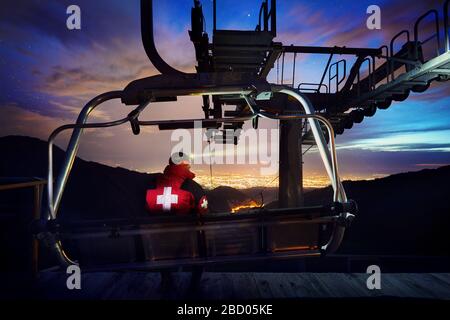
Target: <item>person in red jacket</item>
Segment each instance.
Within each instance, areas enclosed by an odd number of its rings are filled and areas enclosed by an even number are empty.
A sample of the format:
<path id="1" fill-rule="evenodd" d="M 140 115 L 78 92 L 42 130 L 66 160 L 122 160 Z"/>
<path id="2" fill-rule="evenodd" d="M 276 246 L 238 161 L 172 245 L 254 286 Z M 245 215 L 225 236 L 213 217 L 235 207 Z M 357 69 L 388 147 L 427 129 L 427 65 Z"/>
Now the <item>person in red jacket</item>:
<path id="1" fill-rule="evenodd" d="M 191 214 L 194 215 L 201 215 L 208 212 L 208 201 L 205 193 L 202 187 L 194 181 L 195 174 L 190 171 L 190 160 L 188 156 L 182 152 L 178 152 L 170 157 L 169 162 L 165 169 L 163 174 L 156 179 L 156 185 L 152 186 L 147 192 L 146 197 L 146 205 L 149 212 L 154 214 L 169 213 L 179 215 Z"/>
<path id="2" fill-rule="evenodd" d="M 205 192 L 201 186 L 193 180 L 196 175 L 190 171 L 190 160 L 188 156 L 182 152 L 174 153 L 170 158 L 169 163 L 161 175 L 157 177 L 156 183 L 147 190 L 146 199 L 146 206 L 150 214 L 165 214 L 184 215 L 189 214 L 201 217 L 204 214 L 208 212 L 208 201 Z M 171 293 L 173 281 L 170 268 L 161 271 L 162 282 L 161 285 L 164 294 Z M 192 267 L 192 275 L 190 289 L 194 292 L 198 289 L 203 269 L 200 265 Z M 206 245 L 203 231 L 197 231 L 200 256 L 204 256 L 206 251 Z"/>

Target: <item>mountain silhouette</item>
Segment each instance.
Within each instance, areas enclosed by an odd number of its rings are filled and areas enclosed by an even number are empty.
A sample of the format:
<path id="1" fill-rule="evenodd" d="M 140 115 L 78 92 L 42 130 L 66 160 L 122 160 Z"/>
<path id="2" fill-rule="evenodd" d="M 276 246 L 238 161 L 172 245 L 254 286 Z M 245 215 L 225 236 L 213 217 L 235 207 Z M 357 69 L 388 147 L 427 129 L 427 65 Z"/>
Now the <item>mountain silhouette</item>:
<path id="1" fill-rule="evenodd" d="M 60 217 L 71 219 L 92 219 L 130 217 L 137 217 L 145 214 L 145 196 L 146 186 L 155 180 L 156 175 L 141 173 L 121 168 L 115 168 L 77 158 L 75 162 L 62 199 L 60 210 Z M 19 136 L 9 136 L 0 139 L 0 148 L 2 156 L 0 160 L 0 176 L 37 177 L 47 179 L 47 143 L 38 139 Z M 60 148 L 54 147 L 54 164 L 55 180 L 63 161 L 64 153 Z"/>
<path id="2" fill-rule="evenodd" d="M 367 181 L 347 181 L 343 183 L 348 197 L 358 202 L 359 212 L 346 234 L 345 239 L 339 252 L 351 253 L 427 255 L 448 255 L 450 251 L 450 243 L 448 233 L 450 229 L 450 189 L 448 185 L 450 177 L 450 166 L 444 166 L 436 169 L 425 169 L 420 171 L 396 174 L 383 178 Z M 305 195 L 305 205 L 322 204 L 332 197 L 332 191 L 329 187 L 309 192 Z"/>
<path id="3" fill-rule="evenodd" d="M 450 179 L 450 165 L 435 169 L 428 169 L 415 172 L 403 173 L 369 181 L 350 181 L 344 182 L 348 197 L 356 201 L 359 207 L 359 212 L 352 225 L 348 230 L 339 252 L 355 254 L 397 254 L 420 255 L 448 255 L 450 248 L 448 233 L 450 229 L 450 189 L 447 184 Z M 146 186 L 156 178 L 156 174 L 140 173 L 119 167 L 115 168 L 77 158 L 61 203 L 60 214 L 62 219 L 94 219 L 136 217 L 145 216 L 145 196 Z M 20 136 L 0 137 L 0 176 L 37 177 L 47 178 L 47 143 L 39 139 Z M 230 203 L 243 202 L 251 199 L 260 200 L 254 191 L 238 190 L 228 187 L 219 187 L 208 192 L 210 206 L 217 212 L 229 211 Z M 332 191 L 330 187 L 310 191 L 305 194 L 305 205 L 328 204 L 332 198 Z M 59 172 L 64 153 L 59 147 L 54 148 L 55 173 Z M 0 193 L 0 202 L 8 199 Z"/>

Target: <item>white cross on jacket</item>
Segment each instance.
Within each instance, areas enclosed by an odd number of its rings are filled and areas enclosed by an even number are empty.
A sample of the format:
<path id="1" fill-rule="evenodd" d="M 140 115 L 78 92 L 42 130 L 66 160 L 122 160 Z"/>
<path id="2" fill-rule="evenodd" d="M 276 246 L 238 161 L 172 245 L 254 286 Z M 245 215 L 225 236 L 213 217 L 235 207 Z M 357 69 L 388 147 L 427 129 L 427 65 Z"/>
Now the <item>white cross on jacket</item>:
<path id="1" fill-rule="evenodd" d="M 173 204 L 177 204 L 178 202 L 178 195 L 174 194 L 172 194 L 172 187 L 164 187 L 164 190 L 162 195 L 157 195 L 157 204 L 158 204 L 162 205 L 163 211 L 170 211 L 171 209 L 171 205 Z"/>

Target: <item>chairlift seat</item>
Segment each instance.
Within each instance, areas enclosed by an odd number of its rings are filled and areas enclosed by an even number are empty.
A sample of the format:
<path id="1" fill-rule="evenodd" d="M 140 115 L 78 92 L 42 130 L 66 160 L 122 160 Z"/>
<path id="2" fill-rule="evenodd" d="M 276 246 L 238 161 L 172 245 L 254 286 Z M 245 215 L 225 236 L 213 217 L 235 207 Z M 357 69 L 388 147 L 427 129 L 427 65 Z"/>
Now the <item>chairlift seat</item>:
<path id="1" fill-rule="evenodd" d="M 58 233 L 63 243 L 83 267 L 89 267 L 131 263 L 146 263 L 148 268 L 158 268 L 162 265 L 173 266 L 226 261 L 232 257 L 236 258 L 243 257 L 248 259 L 279 254 L 287 256 L 301 256 L 313 254 L 319 254 L 321 225 L 336 222 L 331 218 L 337 214 L 336 207 L 332 206 L 323 206 L 265 210 L 266 209 L 254 209 L 244 213 L 232 214 L 228 213 L 210 214 L 199 219 L 192 216 L 157 216 L 145 218 L 83 221 L 60 223 Z"/>

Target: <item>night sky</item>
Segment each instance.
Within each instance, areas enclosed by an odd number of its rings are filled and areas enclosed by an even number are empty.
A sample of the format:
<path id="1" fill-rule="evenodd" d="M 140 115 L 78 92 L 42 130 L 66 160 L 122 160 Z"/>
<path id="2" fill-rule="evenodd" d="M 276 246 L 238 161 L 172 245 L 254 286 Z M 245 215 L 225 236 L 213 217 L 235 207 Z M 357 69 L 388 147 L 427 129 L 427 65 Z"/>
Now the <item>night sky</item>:
<path id="1" fill-rule="evenodd" d="M 141 42 L 138 0 L 58 1 L 2 0 L 0 14 L 0 136 L 13 135 L 27 135 L 46 140 L 52 130 L 63 123 L 74 122 L 78 113 L 86 102 L 102 92 L 121 89 L 130 81 L 157 73 L 145 55 Z M 378 110 L 377 114 L 338 137 L 340 168 L 344 176 L 364 178 L 450 164 L 450 112 L 449 103 L 450 83 L 435 83 L 426 93 L 412 94 L 406 101 L 394 104 L 387 110 Z M 411 1 L 405 0 L 383 1 L 365 0 L 317 1 L 278 1 L 278 34 L 275 41 L 297 45 L 378 47 L 389 42 L 391 37 L 403 28 L 412 29 L 416 18 L 429 9 L 436 8 L 442 15 L 442 1 Z M 146 128 L 140 136 L 133 136 L 128 125 L 117 128 L 97 131 L 87 130 L 80 149 L 80 156 L 85 159 L 147 172 L 160 171 L 165 164 L 171 149 L 170 132 L 159 133 L 157 129 Z M 193 73 L 195 65 L 194 50 L 187 33 L 190 28 L 190 9 L 193 2 L 189 0 L 155 1 L 154 12 L 156 23 L 156 43 L 161 56 L 178 69 Z M 260 1 L 244 1 L 218 0 L 218 29 L 255 29 Z M 165 119 L 203 117 L 200 98 L 179 98 L 177 103 L 154 104 L 142 114 L 141 119 Z M 306 55 L 297 59 L 296 81 L 319 82 L 328 56 L 324 55 L 314 56 Z M 116 102 L 106 104 L 93 113 L 92 121 L 111 120 L 127 114 L 131 109 Z M 75 3 L 81 7 L 81 30 L 70 31 L 66 27 L 66 7 Z M 367 7 L 373 3 L 381 7 L 381 30 L 366 29 Z M 305 159 L 306 175 L 324 175 L 323 167 L 315 160 L 318 153 L 310 152 Z M 233 167 L 217 166 L 215 172 L 243 174 L 258 171 L 255 166 L 238 165 Z M 207 30 L 211 36 L 212 22 L 212 0 L 202 0 Z M 204 165 L 195 168 L 199 174 L 208 173 Z M 58 145 L 65 147 L 67 135 L 58 140 Z M 276 81 L 275 69 L 267 78 L 272 82 Z M 276 127 L 276 124 L 263 122 L 262 127 Z"/>

